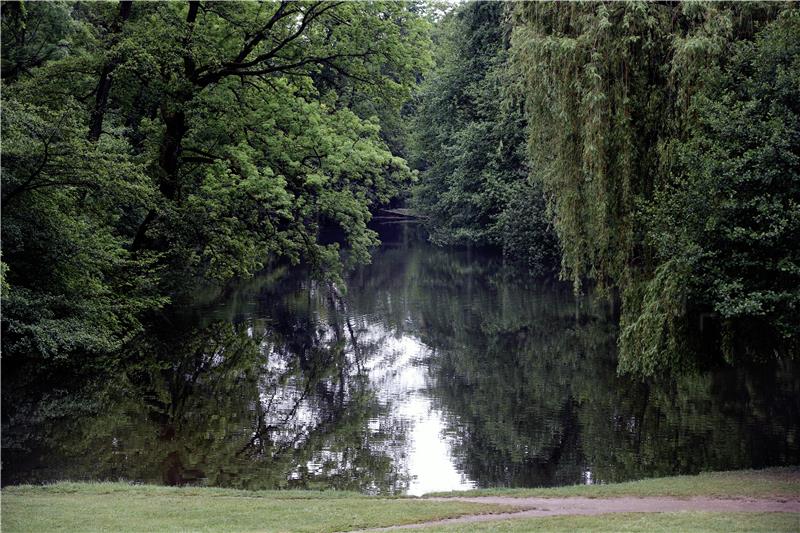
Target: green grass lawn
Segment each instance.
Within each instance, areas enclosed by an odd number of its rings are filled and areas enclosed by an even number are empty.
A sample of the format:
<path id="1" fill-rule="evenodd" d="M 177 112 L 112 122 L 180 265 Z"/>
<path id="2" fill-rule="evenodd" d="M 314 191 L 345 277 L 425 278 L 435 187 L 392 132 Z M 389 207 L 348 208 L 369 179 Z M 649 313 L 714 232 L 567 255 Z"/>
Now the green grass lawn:
<path id="1" fill-rule="evenodd" d="M 440 519 L 467 514 L 509 510 L 509 507 L 455 502 L 428 502 L 415 499 L 387 499 L 340 492 L 284 491 L 251 492 L 208 488 L 176 488 L 149 486 L 134 486 L 121 483 L 63 483 L 44 487 L 25 486 L 4 488 L 2 492 L 2 529 L 3 533 L 24 532 L 167 532 L 171 531 L 280 532 L 329 532 Z"/>
<path id="2" fill-rule="evenodd" d="M 54 485 L 5 487 L 2 491 L 2 532 L 7 533 L 21 532 L 180 531 L 270 532 L 328 532 L 413 523 L 472 514 L 511 511 L 513 507 L 411 498 L 382 498 L 338 491 L 248 491 L 214 488 L 187 487 L 181 488 L 113 483 L 59 483 Z M 800 531 L 800 514 L 764 513 L 685 513 L 627 514 L 520 519 L 431 528 L 424 531 L 624 531 L 637 532 L 684 531 L 689 532 Z M 611 485 L 566 487 L 551 489 L 492 489 L 452 494 L 556 497 L 577 496 L 602 497 L 631 496 L 800 498 L 800 467 L 753 471 L 724 472 L 646 480 Z"/>
<path id="3" fill-rule="evenodd" d="M 533 532 L 566 533 L 580 532 L 603 533 L 621 532 L 632 533 L 794 533 L 800 531 L 800 515 L 789 513 L 720 513 L 683 512 L 677 513 L 621 514 L 594 516 L 570 516 L 509 520 L 467 524 L 455 526 L 426 528 L 419 530 L 426 533 L 439 532 Z"/>
<path id="4" fill-rule="evenodd" d="M 428 496 L 490 496 L 529 497 L 565 497 L 572 496 L 595 497 L 638 496 L 660 496 L 683 497 L 701 496 L 714 497 L 762 497 L 766 498 L 795 497 L 800 496 L 800 467 L 770 468 L 771 469 L 704 473 L 694 476 L 680 476 L 648 479 L 630 482 L 602 485 L 580 485 L 552 488 L 530 489 L 483 489 L 461 492 L 433 493 Z"/>

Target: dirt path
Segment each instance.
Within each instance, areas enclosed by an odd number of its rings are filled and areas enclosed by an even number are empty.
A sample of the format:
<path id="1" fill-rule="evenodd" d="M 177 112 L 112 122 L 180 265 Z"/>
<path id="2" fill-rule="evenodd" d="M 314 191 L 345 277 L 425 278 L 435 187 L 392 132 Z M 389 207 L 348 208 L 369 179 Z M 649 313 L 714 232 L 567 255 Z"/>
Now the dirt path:
<path id="1" fill-rule="evenodd" d="M 690 511 L 725 512 L 785 512 L 800 513 L 800 499 L 785 499 L 781 498 L 772 500 L 747 498 L 731 499 L 724 499 L 697 497 L 688 499 L 682 499 L 663 497 L 652 497 L 586 498 L 580 497 L 558 498 L 527 498 L 493 497 L 479 497 L 426 498 L 427 501 L 455 501 L 506 505 L 519 507 L 521 511 L 492 514 L 468 515 L 456 518 L 404 525 L 364 530 L 369 532 L 402 529 L 417 529 L 433 526 L 439 526 L 511 519 L 541 517 L 563 515 L 594 515 L 610 513 L 644 513 Z"/>

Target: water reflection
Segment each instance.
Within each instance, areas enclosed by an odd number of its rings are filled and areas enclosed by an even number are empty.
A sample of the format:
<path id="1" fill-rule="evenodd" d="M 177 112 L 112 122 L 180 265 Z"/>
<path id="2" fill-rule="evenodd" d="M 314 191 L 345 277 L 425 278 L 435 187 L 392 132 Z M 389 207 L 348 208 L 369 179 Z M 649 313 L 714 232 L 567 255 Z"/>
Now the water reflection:
<path id="1" fill-rule="evenodd" d="M 474 252 L 436 249 L 409 238 L 403 231 L 400 239 L 379 249 L 372 264 L 349 277 L 347 291 L 312 281 L 301 271 L 272 271 L 222 296 L 198 294 L 194 305 L 156 320 L 148 332 L 129 347 L 128 362 L 119 380 L 99 387 L 91 408 L 67 412 L 55 427 L 30 426 L 31 440 L 23 447 L 4 438 L 4 483 L 58 479 L 124 479 L 171 484 L 205 484 L 246 488 L 329 487 L 373 493 L 422 492 L 493 486 L 545 486 L 594 481 L 604 482 L 667 474 L 797 463 L 800 459 L 798 432 L 800 386 L 795 367 L 788 363 L 748 370 L 710 369 L 702 374 L 646 383 L 617 376 L 614 350 L 616 330 L 607 308 L 589 298 L 577 299 L 560 284 L 522 282 L 495 257 Z"/>

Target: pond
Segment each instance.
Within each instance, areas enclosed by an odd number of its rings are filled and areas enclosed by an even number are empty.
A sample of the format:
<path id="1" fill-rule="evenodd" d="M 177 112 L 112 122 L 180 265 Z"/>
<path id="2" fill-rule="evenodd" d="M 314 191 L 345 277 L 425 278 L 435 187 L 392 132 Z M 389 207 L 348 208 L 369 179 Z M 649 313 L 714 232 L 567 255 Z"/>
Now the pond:
<path id="1" fill-rule="evenodd" d="M 121 479 L 152 483 L 213 485 L 246 488 L 337 488 L 373 493 L 413 494 L 480 487 L 531 487 L 608 482 L 703 471 L 800 463 L 800 383 L 796 365 L 784 361 L 745 370 L 718 366 L 668 379 L 644 381 L 617 375 L 615 349 L 616 321 L 602 298 L 576 297 L 559 281 L 531 281 L 491 253 L 434 247 L 417 238 L 414 226 L 400 225 L 386 231 L 371 264 L 348 275 L 347 289 L 311 280 L 303 269 L 274 269 L 221 295 L 198 294 L 194 304 L 162 318 L 127 355 L 132 362 L 118 382 L 97 385 L 88 399 L 71 403 L 57 425 L 40 428 L 39 444 L 5 448 L 4 483 L 37 482 L 59 479 Z"/>

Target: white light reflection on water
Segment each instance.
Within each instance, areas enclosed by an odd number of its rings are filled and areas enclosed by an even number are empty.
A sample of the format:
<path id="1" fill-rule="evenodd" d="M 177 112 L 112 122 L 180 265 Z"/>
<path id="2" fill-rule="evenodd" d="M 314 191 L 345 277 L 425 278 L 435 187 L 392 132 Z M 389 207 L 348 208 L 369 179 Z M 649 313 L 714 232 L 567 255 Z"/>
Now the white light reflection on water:
<path id="1" fill-rule="evenodd" d="M 467 490 L 474 487 L 474 483 L 466 479 L 456 468 L 445 433 L 444 413 L 433 407 L 433 403 L 426 393 L 427 383 L 425 367 L 418 363 L 427 354 L 428 348 L 412 337 L 405 335 L 395 337 L 380 335 L 382 331 L 370 330 L 369 335 L 382 338 L 384 356 L 375 358 L 367 363 L 371 381 L 382 403 L 391 404 L 392 415 L 408 422 L 406 467 L 411 478 L 406 494 L 419 495 L 436 491 Z"/>
<path id="2" fill-rule="evenodd" d="M 475 484 L 457 470 L 446 428 L 447 414 L 435 406 L 429 391 L 435 390 L 424 361 L 430 354 L 430 349 L 411 334 L 393 332 L 372 315 L 354 316 L 357 344 L 371 347 L 361 364 L 369 382 L 369 388 L 386 411 L 369 420 L 365 428 L 368 434 L 396 435 L 381 445 L 374 441 L 373 446 L 392 458 L 398 473 L 409 481 L 405 494 L 418 496 L 430 492 L 474 489 Z M 288 442 L 295 440 L 295 447 L 303 444 L 309 428 L 313 428 L 321 416 L 317 407 L 305 397 L 301 385 L 294 376 L 282 377 L 290 368 L 289 361 L 293 354 L 274 351 L 268 343 L 264 346 L 269 371 L 262 376 L 260 398 L 266 423 L 275 427 L 270 436 L 277 441 Z M 288 475 L 289 479 L 300 479 L 300 469 L 313 474 L 320 474 L 327 469 L 329 475 L 347 472 L 351 465 L 341 452 L 324 447 Z M 317 316 L 318 331 L 323 339 L 334 342 L 334 331 L 328 326 L 324 326 L 322 317 Z M 355 368 L 357 359 L 352 339 L 348 339 L 346 351 L 350 364 Z"/>

